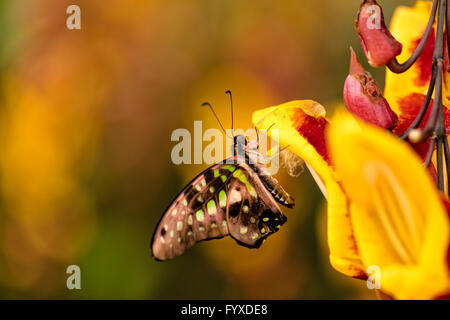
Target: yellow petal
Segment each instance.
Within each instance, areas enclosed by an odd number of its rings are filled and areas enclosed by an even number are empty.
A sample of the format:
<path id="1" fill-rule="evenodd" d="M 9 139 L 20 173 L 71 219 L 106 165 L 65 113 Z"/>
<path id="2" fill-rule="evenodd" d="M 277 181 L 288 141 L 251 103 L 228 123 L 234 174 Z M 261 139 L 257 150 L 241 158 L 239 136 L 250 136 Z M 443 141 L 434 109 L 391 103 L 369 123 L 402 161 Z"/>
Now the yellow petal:
<path id="1" fill-rule="evenodd" d="M 284 146 L 289 145 L 289 149 L 305 161 L 312 172 L 318 179 L 318 183 L 324 185 L 328 199 L 328 240 L 330 251 L 330 261 L 334 268 L 347 275 L 354 277 L 365 277 L 359 258 L 356 245 L 354 241 L 352 228 L 350 220 L 347 199 L 335 177 L 333 170 L 329 165 L 325 139 L 325 131 L 328 125 L 325 108 L 316 102 L 308 100 L 293 101 L 280 105 L 256 111 L 253 115 L 253 123 L 263 130 L 275 125 L 271 128 L 279 130 L 279 143 Z"/>
<path id="2" fill-rule="evenodd" d="M 389 133 L 364 123 L 359 123 L 348 116 L 333 119 L 333 124 L 328 133 L 330 153 L 338 175 L 342 180 L 344 189 L 351 202 L 351 219 L 361 259 L 365 267 L 374 266 L 379 267 L 381 276 L 381 290 L 399 299 L 429 299 L 449 291 L 450 283 L 446 258 L 449 244 L 449 220 L 439 195 L 420 159 L 406 143 L 402 142 Z"/>

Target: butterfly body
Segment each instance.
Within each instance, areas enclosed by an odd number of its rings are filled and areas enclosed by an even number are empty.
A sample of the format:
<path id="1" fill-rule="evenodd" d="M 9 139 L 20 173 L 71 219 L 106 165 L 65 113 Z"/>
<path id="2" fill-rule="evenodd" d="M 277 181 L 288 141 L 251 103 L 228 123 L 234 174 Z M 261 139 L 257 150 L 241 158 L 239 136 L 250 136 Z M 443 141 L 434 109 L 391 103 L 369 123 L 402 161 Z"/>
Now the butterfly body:
<path id="1" fill-rule="evenodd" d="M 256 160 L 257 152 L 251 150 L 253 146 L 241 136 L 236 136 L 234 146 L 235 156 L 212 166 L 200 174 L 189 183 L 172 203 L 162 217 L 154 233 L 151 246 L 152 256 L 159 261 L 168 260 L 180 255 L 199 241 L 220 238 L 230 235 L 238 244 L 251 248 L 259 248 L 264 240 L 279 229 L 287 221 L 286 217 L 282 214 L 277 202 L 288 207 L 293 207 L 294 201 L 284 190 L 273 177 L 268 174 L 264 168 L 264 164 Z"/>

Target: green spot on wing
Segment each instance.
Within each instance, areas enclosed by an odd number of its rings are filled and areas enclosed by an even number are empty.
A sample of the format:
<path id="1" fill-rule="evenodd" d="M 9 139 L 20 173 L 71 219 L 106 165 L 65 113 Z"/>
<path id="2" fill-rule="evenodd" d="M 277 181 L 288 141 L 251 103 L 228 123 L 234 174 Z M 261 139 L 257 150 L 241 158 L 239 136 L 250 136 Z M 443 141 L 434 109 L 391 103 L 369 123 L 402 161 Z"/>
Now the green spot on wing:
<path id="1" fill-rule="evenodd" d="M 197 221 L 201 222 L 204 221 L 204 214 L 203 210 L 198 210 L 196 213 L 196 217 Z"/>
<path id="2" fill-rule="evenodd" d="M 243 173 L 239 178 L 241 182 L 246 183 L 247 183 L 247 179 L 245 175 Z"/>
<path id="3" fill-rule="evenodd" d="M 220 207 L 224 208 L 225 207 L 227 202 L 227 198 L 226 194 L 224 190 L 221 190 L 219 193 L 219 203 Z"/>
<path id="4" fill-rule="evenodd" d="M 214 200 L 210 200 L 207 204 L 207 210 L 209 215 L 215 215 L 217 211 L 216 204 Z"/>
<path id="5" fill-rule="evenodd" d="M 238 170 L 234 172 L 233 175 L 235 177 L 239 177 L 242 173 L 242 171 L 240 170 Z"/>
<path id="6" fill-rule="evenodd" d="M 235 171 L 236 167 L 231 165 L 225 165 L 224 164 L 223 169 L 228 170 L 231 172 Z"/>

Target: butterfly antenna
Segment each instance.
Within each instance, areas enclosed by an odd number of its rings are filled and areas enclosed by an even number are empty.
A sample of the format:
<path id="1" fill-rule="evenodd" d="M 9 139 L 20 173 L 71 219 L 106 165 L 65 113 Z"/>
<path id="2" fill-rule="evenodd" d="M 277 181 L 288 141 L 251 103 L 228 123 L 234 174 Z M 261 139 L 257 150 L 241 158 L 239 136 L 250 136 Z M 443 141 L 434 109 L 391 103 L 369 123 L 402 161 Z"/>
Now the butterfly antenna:
<path id="1" fill-rule="evenodd" d="M 259 146 L 259 135 L 257 127 L 255 125 L 255 130 L 257 138 L 257 142 Z"/>
<path id="2" fill-rule="evenodd" d="M 276 123 L 272 123 L 274 124 L 270 125 L 266 131 L 267 132 L 269 132 L 272 127 L 275 126 Z"/>
<path id="3" fill-rule="evenodd" d="M 214 116 L 218 122 L 221 128 L 225 134 L 225 135 L 229 137 L 225 130 L 218 117 L 210 103 L 206 102 L 201 105 L 203 106 L 208 106 L 212 112 Z M 230 137 L 230 138 L 234 138 L 232 137 Z"/>
<path id="4" fill-rule="evenodd" d="M 260 125 L 262 121 L 263 121 L 270 115 L 277 110 L 276 108 L 274 109 L 267 114 L 261 119 L 259 120 L 255 127 L 256 129 L 259 125 L 259 123 Z"/>
<path id="5" fill-rule="evenodd" d="M 230 96 L 231 113 L 231 115 L 232 133 L 234 139 L 234 118 L 233 107 L 233 103 L 232 94 L 230 90 L 227 90 L 226 93 L 227 94 Z"/>

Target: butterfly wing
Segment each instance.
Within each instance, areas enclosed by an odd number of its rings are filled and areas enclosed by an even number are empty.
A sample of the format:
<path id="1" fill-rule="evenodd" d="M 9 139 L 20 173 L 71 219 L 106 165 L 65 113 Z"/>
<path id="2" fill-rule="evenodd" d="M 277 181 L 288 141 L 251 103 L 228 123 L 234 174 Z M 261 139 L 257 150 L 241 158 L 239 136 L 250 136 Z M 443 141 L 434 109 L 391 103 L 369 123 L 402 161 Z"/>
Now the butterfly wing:
<path id="1" fill-rule="evenodd" d="M 268 191 L 264 186 L 259 177 L 247 164 L 242 164 L 234 173 L 230 181 L 230 189 L 227 201 L 227 208 L 226 215 L 228 230 L 229 234 L 241 245 L 251 248 L 259 248 L 266 238 L 277 231 L 288 220 L 281 212 L 278 205 Z"/>
<path id="2" fill-rule="evenodd" d="M 171 259 L 182 254 L 189 248 L 199 241 L 217 238 L 221 238 L 228 235 L 228 230 L 225 216 L 227 192 L 228 194 L 227 182 L 232 176 L 235 166 L 224 164 L 216 164 L 203 172 L 193 179 L 172 203 L 162 217 L 154 233 L 151 246 L 151 251 L 154 258 L 161 261 Z"/>
<path id="3" fill-rule="evenodd" d="M 172 259 L 182 254 L 199 241 L 220 238 L 229 234 L 241 245 L 257 249 L 269 235 L 277 231 L 280 226 L 286 221 L 286 217 L 281 213 L 278 206 L 257 175 L 247 164 L 216 164 L 195 177 L 172 203 L 161 218 L 153 236 L 151 247 L 153 257 L 160 261 Z"/>

